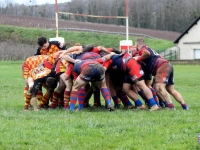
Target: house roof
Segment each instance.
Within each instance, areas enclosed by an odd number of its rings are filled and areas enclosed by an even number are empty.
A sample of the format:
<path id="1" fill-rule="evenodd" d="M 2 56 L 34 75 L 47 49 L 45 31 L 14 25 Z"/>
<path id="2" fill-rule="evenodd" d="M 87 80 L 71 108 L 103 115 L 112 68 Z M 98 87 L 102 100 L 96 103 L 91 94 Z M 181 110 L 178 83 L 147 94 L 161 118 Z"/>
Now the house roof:
<path id="1" fill-rule="evenodd" d="M 195 25 L 196 25 L 199 20 L 200 20 L 200 16 L 186 29 L 174 42 L 174 43 L 178 43 L 181 38 L 186 34 L 187 34 L 190 29 Z"/>

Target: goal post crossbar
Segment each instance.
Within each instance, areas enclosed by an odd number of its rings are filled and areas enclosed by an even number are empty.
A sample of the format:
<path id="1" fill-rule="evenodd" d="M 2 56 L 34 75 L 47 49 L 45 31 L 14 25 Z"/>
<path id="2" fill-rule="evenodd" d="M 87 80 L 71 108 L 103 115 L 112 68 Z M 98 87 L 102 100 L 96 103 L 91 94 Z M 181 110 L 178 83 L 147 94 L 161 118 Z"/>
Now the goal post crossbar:
<path id="1" fill-rule="evenodd" d="M 58 5 L 57 0 L 55 0 L 55 9 L 56 25 L 56 37 L 58 37 L 58 14 L 65 14 L 72 15 L 83 16 L 88 17 L 103 18 L 122 18 L 126 19 L 126 40 L 128 40 L 128 23 L 129 25 L 128 20 L 129 19 L 128 15 L 129 17 L 128 12 L 128 1 L 130 0 L 126 0 L 126 16 L 100 16 L 94 15 L 78 14 L 74 13 L 62 12 L 58 12 Z"/>
<path id="2" fill-rule="evenodd" d="M 119 18 L 117 19 L 122 18 L 129 18 L 126 16 L 100 16 L 94 15 L 80 14 L 73 13 L 65 12 L 56 12 L 59 14 L 64 14 L 69 15 L 80 16 L 87 17 L 100 18 Z"/>

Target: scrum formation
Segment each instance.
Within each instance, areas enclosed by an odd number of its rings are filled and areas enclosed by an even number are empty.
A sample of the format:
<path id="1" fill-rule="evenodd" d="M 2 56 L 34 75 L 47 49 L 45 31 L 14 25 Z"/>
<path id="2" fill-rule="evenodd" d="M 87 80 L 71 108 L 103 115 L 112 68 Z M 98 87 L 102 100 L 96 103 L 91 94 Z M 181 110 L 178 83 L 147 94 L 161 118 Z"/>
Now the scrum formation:
<path id="1" fill-rule="evenodd" d="M 93 94 L 94 98 L 93 106 L 100 107 L 102 106 L 101 95 L 105 101 L 105 109 L 112 111 L 119 108 L 123 104 L 124 107 L 128 109 L 140 109 L 138 110 L 148 109 L 151 111 L 155 111 L 164 107 L 171 110 L 175 110 L 175 107 L 170 96 L 171 95 L 182 107 L 185 110 L 189 109 L 187 105 L 179 92 L 174 89 L 174 77 L 172 64 L 146 45 L 143 38 L 139 38 L 135 41 L 135 45 L 129 51 L 120 51 L 114 48 L 106 48 L 103 46 L 97 46 L 93 45 L 83 46 L 78 43 L 68 49 L 63 42 L 55 41 L 48 41 L 44 36 L 37 39 L 39 47 L 33 56 L 26 58 L 22 65 L 22 75 L 25 81 L 24 94 L 24 111 L 28 111 L 32 106 L 35 112 L 36 111 L 44 109 L 53 109 L 60 108 L 71 111 L 84 109 L 84 107 L 89 107 L 92 102 L 89 103 Z M 143 100 L 139 100 L 141 96 Z M 78 105 L 75 104 L 78 100 Z"/>

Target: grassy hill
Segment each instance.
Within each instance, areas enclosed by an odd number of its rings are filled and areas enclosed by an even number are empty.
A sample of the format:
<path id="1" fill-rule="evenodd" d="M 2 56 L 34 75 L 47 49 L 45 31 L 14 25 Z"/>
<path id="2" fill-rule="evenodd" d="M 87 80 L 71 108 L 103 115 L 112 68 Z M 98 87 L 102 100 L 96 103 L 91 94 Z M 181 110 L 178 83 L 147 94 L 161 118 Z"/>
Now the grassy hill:
<path id="1" fill-rule="evenodd" d="M 56 25 L 55 24 L 55 18 L 50 19 L 50 18 L 35 17 L 27 16 L 20 16 L 12 15 L 0 14 L 1 22 L 2 25 L 10 25 L 22 27 L 31 28 L 50 29 L 55 29 Z M 125 35 L 126 31 L 126 26 L 111 25 L 105 24 L 87 22 L 83 22 L 71 20 L 66 20 L 58 19 L 58 27 L 64 29 L 76 31 L 76 30 L 93 31 L 108 32 L 120 34 Z M 147 29 L 141 28 L 129 27 L 129 35 L 135 36 L 139 36 L 142 35 L 148 37 L 173 41 L 177 39 L 180 35 L 180 33 L 176 32 L 157 30 Z"/>
<path id="2" fill-rule="evenodd" d="M 55 37 L 56 32 L 55 31 L 55 30 L 42 29 L 34 28 L 28 28 L 13 26 L 5 25 L 1 25 L 0 23 L 0 31 L 1 29 L 0 37 L 0 41 L 3 42 L 8 42 L 10 41 L 11 43 L 4 47 L 6 47 L 6 52 L 11 54 L 9 55 L 10 57 L 13 53 L 13 49 L 15 49 L 15 57 L 17 55 L 24 56 L 25 53 L 27 58 L 30 54 L 30 56 L 34 54 L 34 50 L 38 47 L 37 42 L 38 37 L 43 36 L 47 37 L 48 38 Z M 125 40 L 126 38 L 125 36 L 121 35 L 117 35 L 101 33 L 84 32 L 60 30 L 59 32 L 59 36 L 65 38 L 65 40 L 67 47 L 69 47 L 73 46 L 77 42 L 83 45 L 93 44 L 97 45 L 101 45 L 105 47 L 114 47 L 118 49 L 120 40 Z M 171 41 L 161 39 L 157 39 L 145 38 L 146 44 L 148 45 L 155 50 L 165 50 L 168 48 L 173 46 L 173 42 Z M 129 36 L 129 40 L 135 41 L 137 37 L 133 36 Z M 24 45 L 28 46 L 28 50 L 25 52 L 23 51 L 24 47 Z M 1 55 L 3 50 L 4 51 L 3 45 L 0 52 L 0 53 Z M 15 59 L 18 60 L 23 59 L 19 57 Z M 12 47 L 7 47 L 9 46 L 14 46 Z M 29 49 L 34 48 L 31 50 Z M 8 60 L 9 58 L 5 59 Z M 22 46 L 22 48 L 19 47 Z"/>
<path id="3" fill-rule="evenodd" d="M 121 40 L 125 40 L 126 37 L 122 35 L 114 35 L 106 34 L 102 33 L 102 34 L 97 33 L 79 32 L 65 31 L 61 30 L 63 31 L 59 31 L 59 36 L 65 38 L 65 41 L 68 47 L 73 45 L 74 43 L 78 42 L 84 45 L 86 45 L 92 43 L 96 45 L 102 45 L 106 47 L 114 47 L 118 48 L 119 46 L 119 41 Z M 0 31 L 1 29 L 0 37 L 1 41 L 7 40 L 11 40 L 18 43 L 32 44 L 36 44 L 37 42 L 37 38 L 41 36 L 44 36 L 48 38 L 53 37 L 55 37 L 55 31 L 53 30 L 30 28 L 19 27 L 6 25 L 0 25 Z M 164 50 L 174 45 L 172 41 L 157 39 L 145 38 L 146 43 L 151 47 L 156 50 L 157 49 L 162 49 Z M 134 42 L 137 37 L 131 36 L 128 38 Z"/>

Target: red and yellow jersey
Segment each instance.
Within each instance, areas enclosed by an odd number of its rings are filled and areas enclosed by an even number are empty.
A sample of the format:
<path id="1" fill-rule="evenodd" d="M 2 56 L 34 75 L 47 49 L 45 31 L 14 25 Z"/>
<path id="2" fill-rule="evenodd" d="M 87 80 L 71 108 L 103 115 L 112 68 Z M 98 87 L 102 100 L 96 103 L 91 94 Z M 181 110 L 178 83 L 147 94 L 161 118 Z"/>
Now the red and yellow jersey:
<path id="1" fill-rule="evenodd" d="M 68 67 L 69 63 L 64 59 L 60 59 L 56 65 L 56 74 L 63 72 L 65 72 L 67 67 Z"/>
<path id="2" fill-rule="evenodd" d="M 35 68 L 46 61 L 50 64 L 53 65 L 55 63 L 56 59 L 54 55 L 55 54 L 52 54 L 48 55 L 40 55 L 32 56 L 27 58 L 22 65 L 22 74 L 23 78 L 27 78 L 29 75 L 29 71 Z"/>
<path id="3" fill-rule="evenodd" d="M 51 70 L 47 68 L 43 68 L 45 67 L 43 65 L 39 65 L 39 66 L 29 71 L 29 76 L 33 78 L 34 80 L 45 77 L 46 76 L 51 72 Z"/>
<path id="4" fill-rule="evenodd" d="M 53 65 L 57 59 L 57 57 L 55 57 L 55 54 L 50 54 L 47 59 L 48 62 Z"/>
<path id="5" fill-rule="evenodd" d="M 38 66 L 38 65 L 42 63 L 46 60 L 47 60 L 49 56 L 47 55 L 38 55 L 36 56 L 28 57 L 24 62 L 29 69 L 29 71 L 34 68 Z"/>
<path id="6" fill-rule="evenodd" d="M 60 50 L 57 45 L 54 44 L 50 45 L 51 46 L 47 49 L 41 49 L 40 52 L 41 55 L 48 55 L 58 52 Z"/>

